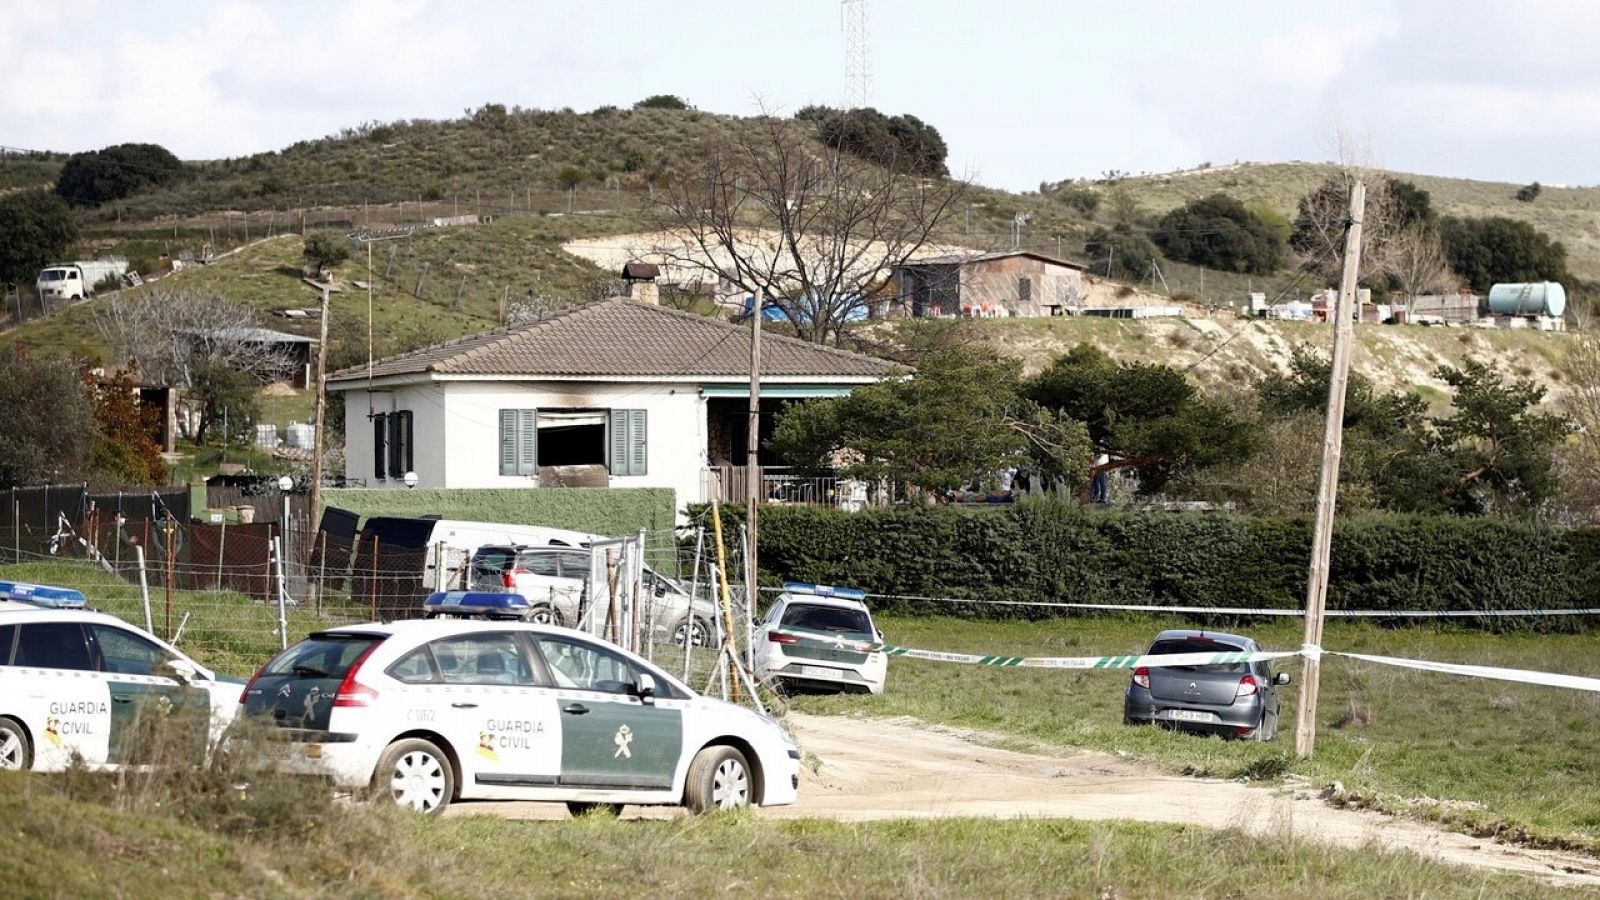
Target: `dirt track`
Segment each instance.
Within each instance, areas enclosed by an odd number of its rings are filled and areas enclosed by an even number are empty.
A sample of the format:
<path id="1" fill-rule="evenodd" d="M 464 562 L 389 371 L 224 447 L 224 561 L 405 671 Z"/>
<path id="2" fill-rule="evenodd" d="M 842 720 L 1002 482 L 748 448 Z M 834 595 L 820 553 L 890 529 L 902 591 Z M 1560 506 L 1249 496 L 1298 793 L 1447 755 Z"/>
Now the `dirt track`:
<path id="1" fill-rule="evenodd" d="M 974 743 L 970 735 L 913 721 L 816 716 L 791 713 L 787 720 L 805 750 L 822 760 L 818 773 L 803 772 L 798 805 L 764 810 L 761 815 L 776 818 L 825 818 L 843 821 L 951 817 L 1120 819 L 1238 829 L 1261 835 L 1291 835 L 1346 847 L 1409 850 L 1450 863 L 1536 875 L 1567 884 L 1600 885 L 1600 860 L 1584 855 L 1510 847 L 1379 813 L 1333 808 L 1305 789 L 1253 787 L 1230 781 L 1162 775 L 1145 765 L 1098 752 L 1055 757 L 1003 750 Z M 462 803 L 450 808 L 456 814 L 497 814 L 512 818 L 560 818 L 567 815 L 559 804 L 519 803 Z M 676 809 L 630 807 L 627 814 L 655 818 L 682 814 Z"/>

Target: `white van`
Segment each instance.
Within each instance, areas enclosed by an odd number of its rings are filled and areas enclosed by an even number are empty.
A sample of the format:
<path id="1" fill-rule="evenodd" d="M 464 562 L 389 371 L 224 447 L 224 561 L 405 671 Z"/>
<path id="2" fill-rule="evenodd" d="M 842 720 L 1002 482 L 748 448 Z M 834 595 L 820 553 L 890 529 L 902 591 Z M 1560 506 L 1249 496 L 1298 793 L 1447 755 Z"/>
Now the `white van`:
<path id="1" fill-rule="evenodd" d="M 425 583 L 431 586 L 440 586 L 443 577 L 443 589 L 466 588 L 467 564 L 477 549 L 489 545 L 517 545 L 539 547 L 557 547 L 586 548 L 594 541 L 605 540 L 605 536 L 548 527 L 460 520 L 435 519 L 427 544 L 429 548 L 425 570 Z M 444 573 L 438 571 L 440 550 L 444 551 Z"/>

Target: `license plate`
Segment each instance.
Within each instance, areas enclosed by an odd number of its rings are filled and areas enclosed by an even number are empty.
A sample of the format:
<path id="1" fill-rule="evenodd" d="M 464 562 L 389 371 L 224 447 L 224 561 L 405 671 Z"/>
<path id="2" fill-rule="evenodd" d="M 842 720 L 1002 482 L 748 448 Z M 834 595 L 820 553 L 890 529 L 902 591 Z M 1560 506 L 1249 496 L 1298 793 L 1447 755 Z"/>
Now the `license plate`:
<path id="1" fill-rule="evenodd" d="M 810 677 L 828 680 L 844 680 L 844 672 L 840 670 L 824 667 L 804 665 L 798 665 L 797 674 Z"/>
<path id="2" fill-rule="evenodd" d="M 1172 720 L 1196 722 L 1216 722 L 1216 714 L 1208 712 L 1180 709 L 1168 710 L 1165 716 Z"/>

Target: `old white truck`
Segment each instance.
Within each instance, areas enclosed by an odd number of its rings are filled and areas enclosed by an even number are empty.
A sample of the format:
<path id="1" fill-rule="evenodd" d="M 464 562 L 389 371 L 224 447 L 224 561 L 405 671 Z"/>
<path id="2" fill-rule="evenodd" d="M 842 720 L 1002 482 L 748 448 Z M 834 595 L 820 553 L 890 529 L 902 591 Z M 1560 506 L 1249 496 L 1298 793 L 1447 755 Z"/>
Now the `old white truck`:
<path id="1" fill-rule="evenodd" d="M 109 277 L 116 277 L 119 281 L 127 274 L 129 266 L 127 259 L 120 257 L 110 257 L 102 259 L 86 260 L 52 264 L 41 270 L 36 282 L 36 290 L 41 301 L 47 303 L 63 301 L 71 302 L 87 298 L 94 294 L 97 286 Z"/>

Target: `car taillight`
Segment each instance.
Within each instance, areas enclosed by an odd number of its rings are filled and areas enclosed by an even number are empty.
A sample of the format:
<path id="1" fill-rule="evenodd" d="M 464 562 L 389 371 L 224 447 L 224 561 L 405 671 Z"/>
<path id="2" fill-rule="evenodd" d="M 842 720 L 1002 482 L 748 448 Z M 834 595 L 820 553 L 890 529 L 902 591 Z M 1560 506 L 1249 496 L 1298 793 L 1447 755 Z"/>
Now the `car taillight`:
<path id="1" fill-rule="evenodd" d="M 1258 691 L 1258 684 L 1253 675 L 1246 674 L 1242 677 L 1236 690 L 1235 700 L 1255 695 Z"/>
<path id="2" fill-rule="evenodd" d="M 782 644 L 797 644 L 799 639 L 795 636 L 773 631 L 775 632 L 768 632 L 767 638 L 770 642 Z"/>
<path id="3" fill-rule="evenodd" d="M 506 588 L 515 588 L 515 576 L 519 575 L 530 574 L 530 571 L 524 568 L 513 568 L 505 571 L 502 575 L 502 585 Z"/>
<path id="4" fill-rule="evenodd" d="M 361 653 L 348 670 L 334 697 L 332 705 L 336 707 L 370 707 L 378 696 L 377 690 L 356 680 L 363 663 L 379 644 L 374 643 Z"/>
<path id="5" fill-rule="evenodd" d="M 1242 737 L 1249 735 L 1256 730 L 1253 726 L 1235 726 L 1235 736 Z"/>
<path id="6" fill-rule="evenodd" d="M 1150 689 L 1149 671 L 1149 667 L 1139 667 L 1134 670 L 1132 677 L 1133 684 L 1146 689 Z"/>
<path id="7" fill-rule="evenodd" d="M 239 702 L 242 706 L 246 701 L 246 697 L 262 675 L 265 670 L 265 666 L 257 669 L 253 676 L 248 680 L 240 694 Z"/>

